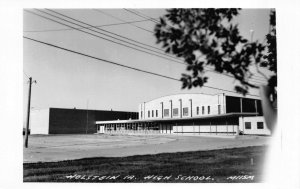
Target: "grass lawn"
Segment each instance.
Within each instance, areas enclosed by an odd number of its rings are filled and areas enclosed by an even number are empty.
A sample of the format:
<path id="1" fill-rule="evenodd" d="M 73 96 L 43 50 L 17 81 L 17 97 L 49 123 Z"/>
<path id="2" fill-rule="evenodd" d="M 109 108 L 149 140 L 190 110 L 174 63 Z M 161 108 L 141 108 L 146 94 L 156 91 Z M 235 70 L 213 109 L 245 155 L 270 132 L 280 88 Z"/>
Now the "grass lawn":
<path id="1" fill-rule="evenodd" d="M 24 174 L 23 177 L 24 182 L 100 182 L 104 183 L 119 182 L 132 182 L 136 183 L 151 182 L 173 182 L 187 183 L 210 182 L 219 182 L 223 183 L 232 182 L 262 182 L 263 169 L 263 165 L 267 148 L 266 146 L 261 146 L 257 147 L 250 147 L 205 151 L 170 153 L 157 154 L 155 155 L 143 155 L 124 157 L 112 157 L 108 158 L 104 157 L 64 161 L 58 162 L 36 163 L 23 163 Z"/>

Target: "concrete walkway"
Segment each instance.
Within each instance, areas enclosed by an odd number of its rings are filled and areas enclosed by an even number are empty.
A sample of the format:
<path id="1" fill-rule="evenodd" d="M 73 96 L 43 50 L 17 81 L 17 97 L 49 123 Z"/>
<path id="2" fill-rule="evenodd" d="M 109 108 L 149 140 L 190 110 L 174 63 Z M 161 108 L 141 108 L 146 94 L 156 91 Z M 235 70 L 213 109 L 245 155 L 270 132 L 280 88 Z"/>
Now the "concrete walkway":
<path id="1" fill-rule="evenodd" d="M 116 157 L 151 154 L 180 152 L 191 151 L 198 151 L 229 148 L 266 145 L 270 142 L 270 137 L 254 136 L 221 137 L 186 136 L 164 135 L 85 135 L 54 135 L 44 136 L 38 135 L 40 136 L 30 136 L 29 141 L 29 148 L 24 149 L 24 163 L 37 162 L 48 162 L 95 157 Z"/>

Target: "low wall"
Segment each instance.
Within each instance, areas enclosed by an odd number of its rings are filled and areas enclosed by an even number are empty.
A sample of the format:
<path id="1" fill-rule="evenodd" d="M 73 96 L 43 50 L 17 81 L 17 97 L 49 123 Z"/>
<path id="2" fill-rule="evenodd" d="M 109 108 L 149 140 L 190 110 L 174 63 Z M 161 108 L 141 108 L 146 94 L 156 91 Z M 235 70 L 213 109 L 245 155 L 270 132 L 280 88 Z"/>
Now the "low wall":
<path id="1" fill-rule="evenodd" d="M 268 129 L 263 116 L 255 116 L 253 117 L 240 117 L 239 120 L 239 130 L 244 133 L 242 134 L 253 135 L 271 135 L 271 131 Z M 259 127 L 258 123 L 262 124 L 262 127 Z M 247 129 L 246 124 L 248 124 L 248 128 Z"/>
<path id="2" fill-rule="evenodd" d="M 177 134 L 175 133 L 182 134 L 189 134 L 200 135 L 204 134 L 215 135 L 221 134 L 226 135 L 236 135 L 238 130 L 238 125 L 199 125 L 181 126 L 177 125 L 179 126 L 173 126 L 173 132 L 171 133 Z"/>
<path id="3" fill-rule="evenodd" d="M 31 112 L 30 121 L 30 134 L 49 134 L 49 109 L 43 109 L 41 110 L 35 110 Z"/>

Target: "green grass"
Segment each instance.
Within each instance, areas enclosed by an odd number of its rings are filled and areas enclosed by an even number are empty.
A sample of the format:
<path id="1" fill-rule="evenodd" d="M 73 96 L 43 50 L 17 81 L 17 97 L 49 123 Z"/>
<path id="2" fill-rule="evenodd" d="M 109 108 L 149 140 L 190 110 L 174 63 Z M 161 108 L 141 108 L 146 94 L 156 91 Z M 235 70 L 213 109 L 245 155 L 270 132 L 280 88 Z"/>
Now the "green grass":
<path id="1" fill-rule="evenodd" d="M 261 182 L 263 172 L 262 168 L 267 146 L 260 147 L 250 147 L 205 151 L 189 152 L 171 153 L 167 153 L 152 155 L 143 155 L 124 157 L 112 157 L 106 158 L 102 157 L 96 158 L 90 158 L 57 162 L 33 163 L 23 163 L 24 174 L 23 176 L 24 182 L 106 182 L 133 182 L 137 183 L 142 182 L 179 182 L 183 183 L 214 182 Z M 254 176 L 254 179 L 227 179 L 231 176 L 244 176 L 242 175 Z M 147 179 L 143 178 L 152 175 L 164 177 L 169 176 L 169 179 Z M 134 175 L 133 179 L 123 179 L 128 175 Z M 201 176 L 211 179 L 205 180 L 199 180 Z M 110 178 L 106 176 L 119 176 L 116 178 Z M 181 176 L 195 176 L 188 178 Z M 251 157 L 254 163 L 251 166 Z M 103 176 L 107 177 L 104 179 L 99 179 Z M 74 176 L 69 178 L 66 176 Z"/>

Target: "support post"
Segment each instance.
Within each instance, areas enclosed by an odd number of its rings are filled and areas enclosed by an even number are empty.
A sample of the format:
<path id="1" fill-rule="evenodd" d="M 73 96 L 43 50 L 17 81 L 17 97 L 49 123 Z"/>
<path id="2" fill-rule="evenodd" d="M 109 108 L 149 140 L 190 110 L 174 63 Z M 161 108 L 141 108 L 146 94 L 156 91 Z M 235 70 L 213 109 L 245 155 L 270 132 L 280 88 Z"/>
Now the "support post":
<path id="1" fill-rule="evenodd" d="M 190 116 L 193 117 L 192 114 L 192 99 L 190 99 L 190 112 L 191 110 Z"/>
<path id="2" fill-rule="evenodd" d="M 180 103 L 180 118 L 182 118 L 182 99 L 179 99 Z"/>
<path id="3" fill-rule="evenodd" d="M 162 111 L 162 118 L 164 118 L 164 111 L 163 102 L 161 102 L 162 107 L 161 105 Z"/>
<path id="4" fill-rule="evenodd" d="M 241 112 L 242 114 L 243 110 L 242 98 L 240 98 L 240 105 Z"/>
<path id="5" fill-rule="evenodd" d="M 257 113 L 258 113 L 257 110 L 257 100 L 255 100 L 255 108 L 256 116 L 258 116 Z"/>
<path id="6" fill-rule="evenodd" d="M 30 77 L 29 80 L 29 84 L 28 99 L 27 114 L 26 128 L 25 133 L 25 140 L 24 144 L 25 148 L 28 148 L 28 143 L 29 127 L 30 115 L 30 111 L 31 95 L 31 89 L 32 83 L 32 77 Z M 36 83 L 36 81 L 33 81 L 34 82 Z"/>
<path id="7" fill-rule="evenodd" d="M 146 114 L 145 109 L 146 111 L 145 106 L 145 101 L 143 107 L 144 108 L 143 115 L 144 113 L 143 118 L 146 119 Z"/>
<path id="8" fill-rule="evenodd" d="M 195 126 L 193 121 L 193 135 L 195 135 Z"/>
<path id="9" fill-rule="evenodd" d="M 228 134 L 228 125 L 226 120 L 226 124 L 227 136 Z"/>
<path id="10" fill-rule="evenodd" d="M 170 110 L 171 112 L 170 111 L 171 119 L 173 117 L 173 113 L 172 100 L 170 100 L 170 104 L 171 106 Z"/>

